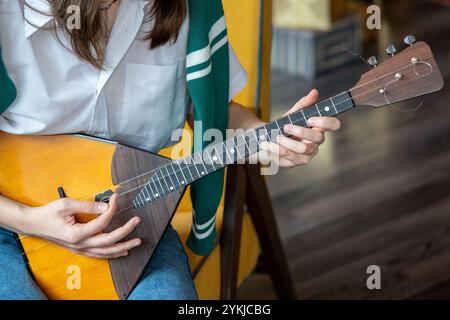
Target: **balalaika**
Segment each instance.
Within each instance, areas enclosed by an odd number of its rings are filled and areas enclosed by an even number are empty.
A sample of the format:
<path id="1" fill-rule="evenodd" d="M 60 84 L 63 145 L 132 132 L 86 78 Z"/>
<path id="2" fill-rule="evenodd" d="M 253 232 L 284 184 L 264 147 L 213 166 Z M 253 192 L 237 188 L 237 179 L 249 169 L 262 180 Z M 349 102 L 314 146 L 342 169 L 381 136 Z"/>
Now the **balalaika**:
<path id="1" fill-rule="evenodd" d="M 25 236 L 20 237 L 23 250 L 35 279 L 50 299 L 123 299 L 127 298 L 152 255 L 172 217 L 187 186 L 194 181 L 258 152 L 262 141 L 272 141 L 282 134 L 284 125 L 291 124 L 308 127 L 308 118 L 319 116 L 336 116 L 357 106 L 365 105 L 380 107 L 440 90 L 443 86 L 443 80 L 430 48 L 426 43 L 407 41 L 411 46 L 364 74 L 353 88 L 309 107 L 274 121 L 265 126 L 210 146 L 202 153 L 196 153 L 181 160 L 176 161 L 116 143 L 75 135 L 45 136 L 17 136 L 0 133 L 0 194 L 18 202 L 32 206 L 43 205 L 58 198 L 57 189 L 63 187 L 69 198 L 102 201 L 107 201 L 112 192 L 120 194 L 118 212 L 108 229 L 116 229 L 134 216 L 141 217 L 141 223 L 129 237 L 140 237 L 143 241 L 142 245 L 130 251 L 128 256 L 107 261 L 78 255 L 44 240 Z M 71 290 L 67 284 L 67 273 L 72 267 L 81 269 L 82 285 L 79 290 Z M 79 221 L 86 221 L 89 217 L 78 215 Z"/>

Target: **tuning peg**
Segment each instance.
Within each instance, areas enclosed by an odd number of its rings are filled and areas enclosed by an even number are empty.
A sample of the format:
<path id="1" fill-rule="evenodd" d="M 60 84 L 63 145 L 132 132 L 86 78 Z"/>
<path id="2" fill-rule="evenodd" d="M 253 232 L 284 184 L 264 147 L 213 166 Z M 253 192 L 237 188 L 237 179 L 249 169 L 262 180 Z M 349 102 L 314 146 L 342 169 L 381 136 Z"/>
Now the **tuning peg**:
<path id="1" fill-rule="evenodd" d="M 397 51 L 394 45 L 391 45 L 386 48 L 386 53 L 391 56 L 394 56 Z"/>
<path id="2" fill-rule="evenodd" d="M 414 35 L 407 35 L 404 39 L 404 43 L 408 45 L 413 45 L 416 41 L 416 39 Z"/>
<path id="3" fill-rule="evenodd" d="M 378 62 L 376 57 L 375 56 L 371 56 L 367 61 L 370 66 L 375 67 L 377 66 Z"/>

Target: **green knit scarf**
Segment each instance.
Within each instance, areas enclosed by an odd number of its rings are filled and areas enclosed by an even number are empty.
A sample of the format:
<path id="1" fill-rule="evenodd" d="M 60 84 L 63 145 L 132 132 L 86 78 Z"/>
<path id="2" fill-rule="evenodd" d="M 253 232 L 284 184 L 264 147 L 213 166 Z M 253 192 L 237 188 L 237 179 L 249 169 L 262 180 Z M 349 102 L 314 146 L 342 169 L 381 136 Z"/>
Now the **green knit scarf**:
<path id="1" fill-rule="evenodd" d="M 202 150 L 211 142 L 204 141 L 203 136 L 206 130 L 213 128 L 221 131 L 224 138 L 228 123 L 229 87 L 229 54 L 228 41 L 225 18 L 221 0 L 189 0 L 190 29 L 188 38 L 187 59 L 187 78 L 188 88 L 194 107 L 194 152 Z M 224 170 L 220 170 L 194 183 L 191 187 L 191 197 L 194 209 L 193 224 L 187 243 L 189 248 L 198 255 L 206 255 L 212 251 L 217 236 L 215 222 L 216 212 L 222 196 L 224 179 Z"/>

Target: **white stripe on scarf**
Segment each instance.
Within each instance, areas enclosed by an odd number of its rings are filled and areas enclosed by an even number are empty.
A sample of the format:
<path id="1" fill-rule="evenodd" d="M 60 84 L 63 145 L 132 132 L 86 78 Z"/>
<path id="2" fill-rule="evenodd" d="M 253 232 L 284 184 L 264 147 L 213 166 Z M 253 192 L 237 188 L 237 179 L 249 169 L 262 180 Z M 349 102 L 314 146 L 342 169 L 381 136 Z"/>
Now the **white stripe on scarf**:
<path id="1" fill-rule="evenodd" d="M 201 49 L 191 53 L 187 55 L 186 60 L 186 66 L 187 68 L 207 62 L 212 56 L 216 52 L 223 46 L 228 43 L 228 39 L 227 34 L 220 40 L 211 48 L 212 43 L 222 32 L 226 30 L 226 23 L 225 16 L 222 16 L 211 28 L 209 35 L 209 44 L 205 47 Z M 210 62 L 209 65 L 203 69 L 198 71 L 192 72 L 187 75 L 187 81 L 195 80 L 209 75 L 212 70 L 212 66 Z"/>
<path id="2" fill-rule="evenodd" d="M 210 58 L 211 54 L 210 50 L 211 44 L 226 28 L 226 23 L 225 16 L 222 16 L 211 28 L 209 35 L 209 44 L 205 47 L 199 50 L 193 52 L 187 55 L 186 60 L 186 68 L 187 68 L 206 62 Z"/>

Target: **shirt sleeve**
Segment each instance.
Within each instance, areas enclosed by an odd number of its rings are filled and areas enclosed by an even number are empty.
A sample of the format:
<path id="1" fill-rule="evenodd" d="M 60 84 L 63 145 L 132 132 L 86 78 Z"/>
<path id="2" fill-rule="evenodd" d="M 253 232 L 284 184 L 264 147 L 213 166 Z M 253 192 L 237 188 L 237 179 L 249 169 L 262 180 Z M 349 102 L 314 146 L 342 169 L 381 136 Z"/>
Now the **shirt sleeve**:
<path id="1" fill-rule="evenodd" d="M 229 44 L 229 61 L 230 59 L 229 68 L 230 74 L 229 97 L 229 102 L 239 93 L 243 90 L 246 85 L 248 81 L 247 73 L 241 64 L 235 53 L 233 48 Z"/>

